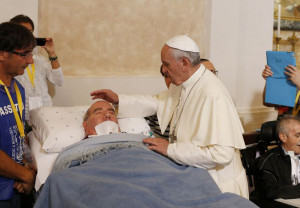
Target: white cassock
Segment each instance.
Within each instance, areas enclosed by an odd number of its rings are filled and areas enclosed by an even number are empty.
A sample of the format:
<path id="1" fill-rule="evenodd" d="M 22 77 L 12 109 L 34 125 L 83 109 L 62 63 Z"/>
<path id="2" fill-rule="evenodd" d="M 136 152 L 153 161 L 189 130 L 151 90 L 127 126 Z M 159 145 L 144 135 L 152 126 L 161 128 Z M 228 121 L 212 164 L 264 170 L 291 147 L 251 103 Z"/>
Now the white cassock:
<path id="1" fill-rule="evenodd" d="M 163 133 L 171 120 L 170 134 L 174 130 L 177 141 L 168 145 L 167 156 L 178 163 L 207 169 L 220 188 L 222 192 L 229 192 L 238 194 L 246 198 L 249 197 L 247 181 L 245 171 L 241 162 L 239 149 L 245 149 L 245 145 L 242 134 L 244 132 L 236 110 L 228 91 L 219 79 L 202 65 L 189 79 L 179 86 L 171 85 L 169 89 L 155 96 L 147 95 L 119 95 L 119 113 L 118 117 L 144 117 L 157 113 L 158 119 Z"/>

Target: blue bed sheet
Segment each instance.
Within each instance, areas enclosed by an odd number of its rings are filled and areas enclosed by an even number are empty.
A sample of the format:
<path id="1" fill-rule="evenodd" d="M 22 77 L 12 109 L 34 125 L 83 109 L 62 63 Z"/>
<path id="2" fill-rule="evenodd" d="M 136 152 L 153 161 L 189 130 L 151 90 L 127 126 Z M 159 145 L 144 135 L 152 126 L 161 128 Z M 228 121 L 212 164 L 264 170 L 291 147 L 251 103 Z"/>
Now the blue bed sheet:
<path id="1" fill-rule="evenodd" d="M 209 173 L 204 169 L 186 166 L 177 164 L 167 158 L 147 149 L 147 147 L 141 142 L 142 136 L 126 134 L 116 134 L 86 140 L 74 145 L 60 154 L 54 166 L 54 170 L 45 183 L 36 203 L 34 207 L 39 208 L 78 207 L 82 208 L 89 207 L 126 207 L 130 208 L 141 207 L 233 207 L 241 207 L 245 208 L 256 207 L 252 202 L 237 195 L 229 193 L 222 193 L 213 180 Z"/>

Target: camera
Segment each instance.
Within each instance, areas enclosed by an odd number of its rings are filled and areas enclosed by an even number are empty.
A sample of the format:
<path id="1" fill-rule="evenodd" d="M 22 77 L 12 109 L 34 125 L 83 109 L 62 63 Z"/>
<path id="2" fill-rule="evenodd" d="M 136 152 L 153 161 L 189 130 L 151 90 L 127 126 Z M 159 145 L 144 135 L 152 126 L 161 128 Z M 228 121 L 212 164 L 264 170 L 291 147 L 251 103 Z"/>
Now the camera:
<path id="1" fill-rule="evenodd" d="M 36 40 L 36 45 L 39 46 L 44 46 L 46 42 L 46 38 L 35 38 Z"/>

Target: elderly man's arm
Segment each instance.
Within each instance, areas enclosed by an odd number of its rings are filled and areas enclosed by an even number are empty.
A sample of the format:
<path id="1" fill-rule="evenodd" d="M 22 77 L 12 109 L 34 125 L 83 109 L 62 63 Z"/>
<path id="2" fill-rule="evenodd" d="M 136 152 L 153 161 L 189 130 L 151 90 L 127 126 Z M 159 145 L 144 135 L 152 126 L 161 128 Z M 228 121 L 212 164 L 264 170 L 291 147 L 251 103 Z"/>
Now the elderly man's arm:
<path id="1" fill-rule="evenodd" d="M 156 96 L 148 95 L 119 95 L 112 91 L 113 90 L 105 89 L 100 89 L 102 90 L 97 90 L 92 92 L 90 95 L 91 95 L 93 100 L 96 99 L 102 99 L 115 105 L 119 105 L 118 113 L 118 117 L 120 118 L 131 117 L 146 117 L 155 114 L 157 109 L 157 100 Z"/>
<path id="2" fill-rule="evenodd" d="M 218 165 L 225 165 L 229 163 L 232 159 L 234 154 L 235 149 L 231 147 L 222 146 L 218 145 L 213 145 L 206 147 L 200 147 L 191 143 L 175 143 L 171 144 L 164 139 L 158 138 L 148 138 L 143 140 L 144 143 L 148 144 L 148 148 L 170 158 L 176 162 L 182 164 L 209 169 L 214 168 Z"/>
<path id="3" fill-rule="evenodd" d="M 119 103 L 119 98 L 117 94 L 111 90 L 107 89 L 99 89 L 101 90 L 97 90 L 90 93 L 90 96 L 91 94 L 93 100 L 96 99 L 102 99 L 106 101 L 116 105 L 117 104 Z"/>
<path id="4" fill-rule="evenodd" d="M 187 142 L 180 143 L 174 143 L 169 145 L 167 149 L 167 156 L 178 163 L 192 166 L 205 168 L 210 169 L 214 168 L 219 165 L 225 165 L 231 162 L 234 156 L 235 148 L 226 146 L 214 145 L 203 147 L 198 146 L 194 144 Z"/>

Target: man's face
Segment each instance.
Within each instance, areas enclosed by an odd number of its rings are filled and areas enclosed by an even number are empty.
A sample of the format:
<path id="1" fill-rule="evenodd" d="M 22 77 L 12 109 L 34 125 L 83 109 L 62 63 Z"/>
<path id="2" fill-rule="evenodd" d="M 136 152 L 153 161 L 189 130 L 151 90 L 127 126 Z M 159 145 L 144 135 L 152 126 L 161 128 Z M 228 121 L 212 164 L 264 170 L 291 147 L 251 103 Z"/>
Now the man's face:
<path id="1" fill-rule="evenodd" d="M 112 121 L 118 124 L 117 116 L 116 116 L 114 108 L 113 109 L 112 105 L 105 101 L 96 101 L 89 109 L 89 116 L 87 120 L 83 122 L 83 126 L 85 130 L 85 134 L 88 135 L 96 135 L 95 125 L 96 126 L 105 121 Z"/>
<path id="2" fill-rule="evenodd" d="M 182 70 L 183 66 L 183 62 L 180 60 L 176 60 L 171 54 L 171 48 L 166 45 L 163 46 L 161 53 L 162 68 L 162 72 L 170 77 L 172 83 L 178 86 L 179 85 L 185 81 L 182 79 L 183 75 Z"/>
<path id="3" fill-rule="evenodd" d="M 207 69 L 211 71 L 215 74 L 217 75 L 216 70 L 213 65 L 210 61 L 201 61 L 201 65 L 202 63 L 206 68 Z"/>
<path id="4" fill-rule="evenodd" d="M 16 49 L 12 52 L 1 51 L 0 56 L 1 56 L 2 64 L 3 69 L 7 77 L 13 78 L 14 77 L 23 74 L 25 69 L 28 65 L 33 63 L 32 52 L 32 48 L 28 48 L 26 49 Z M 22 55 L 26 55 L 27 56 L 22 56 Z"/>
<path id="5" fill-rule="evenodd" d="M 170 77 L 164 77 L 165 83 L 168 89 L 170 87 L 171 81 Z"/>
<path id="6" fill-rule="evenodd" d="M 32 32 L 30 33 L 33 33 L 33 29 L 30 23 L 21 23 L 21 25 L 25 27 L 30 31 Z"/>
<path id="7" fill-rule="evenodd" d="M 290 120 L 288 126 L 289 135 L 285 137 L 287 138 L 285 139 L 279 138 L 281 139 L 283 143 L 283 147 L 284 147 L 286 151 L 294 151 L 295 154 L 300 154 L 300 122 L 294 120 Z"/>
<path id="8" fill-rule="evenodd" d="M 164 78 L 165 83 L 167 87 L 168 89 L 171 83 L 171 80 L 169 76 L 169 74 L 165 73 L 163 73 L 162 68 L 163 70 L 163 65 L 161 65 L 160 70 L 161 75 L 164 77 Z"/>

